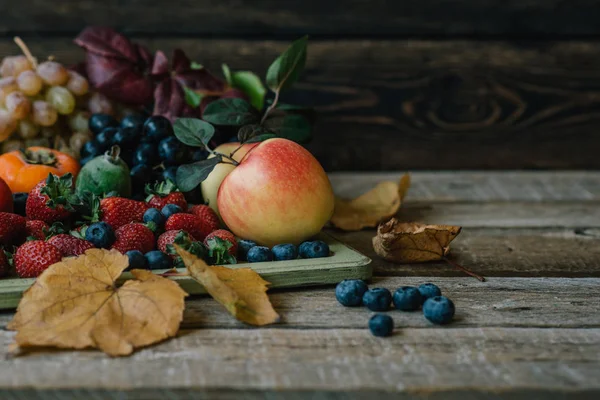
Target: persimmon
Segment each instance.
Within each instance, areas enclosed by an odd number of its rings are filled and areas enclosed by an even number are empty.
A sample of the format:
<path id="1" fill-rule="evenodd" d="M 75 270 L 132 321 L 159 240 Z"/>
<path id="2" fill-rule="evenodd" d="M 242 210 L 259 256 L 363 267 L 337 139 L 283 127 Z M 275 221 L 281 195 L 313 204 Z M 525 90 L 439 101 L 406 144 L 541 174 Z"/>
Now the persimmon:
<path id="1" fill-rule="evenodd" d="M 47 178 L 48 174 L 54 174 L 60 176 L 70 173 L 76 177 L 80 169 L 79 163 L 76 159 L 69 155 L 56 150 L 42 147 L 31 147 L 25 150 L 18 150 L 7 153 L 0 156 L 0 176 L 8 185 L 13 193 L 24 192 L 29 192 L 42 180 Z"/>

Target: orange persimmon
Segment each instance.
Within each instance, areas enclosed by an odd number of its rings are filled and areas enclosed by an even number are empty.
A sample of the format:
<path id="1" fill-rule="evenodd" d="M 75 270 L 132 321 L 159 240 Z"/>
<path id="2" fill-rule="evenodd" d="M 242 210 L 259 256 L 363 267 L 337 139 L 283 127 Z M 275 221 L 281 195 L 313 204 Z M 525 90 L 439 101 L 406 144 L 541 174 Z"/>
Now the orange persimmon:
<path id="1" fill-rule="evenodd" d="M 76 177 L 80 169 L 79 163 L 76 159 L 69 155 L 56 150 L 42 147 L 31 147 L 23 151 L 19 150 L 0 155 L 0 176 L 8 185 L 13 193 L 22 192 L 28 192 L 51 173 L 60 176 L 70 173 Z"/>

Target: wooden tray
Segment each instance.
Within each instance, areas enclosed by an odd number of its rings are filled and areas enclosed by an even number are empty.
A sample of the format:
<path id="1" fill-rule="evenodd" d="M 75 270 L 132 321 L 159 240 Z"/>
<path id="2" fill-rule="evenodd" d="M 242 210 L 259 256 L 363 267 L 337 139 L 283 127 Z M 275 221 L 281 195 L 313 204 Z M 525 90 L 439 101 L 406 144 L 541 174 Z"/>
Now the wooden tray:
<path id="1" fill-rule="evenodd" d="M 328 243 L 333 254 L 329 257 L 316 259 L 300 259 L 287 261 L 254 263 L 241 263 L 230 267 L 235 268 L 250 267 L 256 271 L 266 280 L 271 283 L 270 288 L 284 288 L 323 285 L 337 283 L 344 279 L 370 279 L 372 275 L 371 260 L 357 251 L 322 232 L 317 238 Z M 34 279 L 11 279 L 0 280 L 0 309 L 12 309 L 16 308 L 23 293 L 34 281 Z M 198 282 L 186 276 L 168 278 L 176 281 L 188 294 L 204 294 L 205 290 Z M 121 279 L 125 280 L 132 276 L 128 273 L 124 273 Z M 166 272 L 157 269 L 157 273 Z"/>

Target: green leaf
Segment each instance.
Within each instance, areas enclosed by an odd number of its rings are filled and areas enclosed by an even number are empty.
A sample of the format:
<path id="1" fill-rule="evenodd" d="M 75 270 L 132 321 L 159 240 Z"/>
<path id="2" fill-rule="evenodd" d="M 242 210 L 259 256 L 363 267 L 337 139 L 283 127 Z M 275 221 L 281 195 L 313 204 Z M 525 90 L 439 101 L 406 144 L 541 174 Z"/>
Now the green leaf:
<path id="1" fill-rule="evenodd" d="M 239 126 L 258 122 L 259 117 L 257 112 L 249 103 L 242 99 L 236 98 L 222 98 L 209 104 L 205 109 L 203 115 L 204 120 L 216 125 L 235 126 Z"/>
<path id="2" fill-rule="evenodd" d="M 190 65 L 190 68 L 193 70 L 199 70 L 204 68 L 204 66 L 203 65 L 196 62 L 192 61 Z"/>
<path id="3" fill-rule="evenodd" d="M 194 91 L 188 87 L 184 85 L 185 100 L 188 105 L 194 108 L 198 108 L 200 106 L 203 96 L 203 95 Z"/>
<path id="4" fill-rule="evenodd" d="M 256 143 L 260 142 L 277 137 L 277 135 L 273 133 L 265 133 L 253 137 L 244 142 L 244 144 L 252 143 Z"/>
<path id="5" fill-rule="evenodd" d="M 301 115 L 297 114 L 288 114 L 286 115 L 278 115 L 267 119 L 264 124 L 266 128 L 273 132 L 279 137 L 288 139 L 300 143 L 307 143 L 312 137 L 311 133 L 312 133 L 311 125 L 307 119 Z"/>
<path id="6" fill-rule="evenodd" d="M 283 90 L 289 88 L 292 84 L 298 80 L 299 76 L 305 65 L 307 53 L 307 45 L 308 35 L 297 40 L 272 63 L 267 72 L 266 79 L 267 85 L 271 90 L 275 91 Z"/>
<path id="7" fill-rule="evenodd" d="M 249 139 L 259 135 L 266 134 L 273 134 L 270 131 L 259 124 L 252 124 L 250 125 L 246 125 L 241 127 L 238 131 L 238 140 L 242 143 L 247 143 Z"/>
<path id="8" fill-rule="evenodd" d="M 250 71 L 238 71 L 233 73 L 232 77 L 232 86 L 241 90 L 248 95 L 251 104 L 259 111 L 263 109 L 266 90 L 261 80 L 257 75 Z"/>
<path id="9" fill-rule="evenodd" d="M 222 71 L 227 83 L 232 86 L 233 86 L 232 76 L 231 75 L 231 71 L 227 64 L 222 64 Z"/>
<path id="10" fill-rule="evenodd" d="M 189 164 L 181 165 L 177 170 L 176 175 L 177 185 L 180 190 L 184 192 L 188 192 L 196 188 L 201 182 L 205 180 L 216 165 L 222 161 L 222 157 L 218 155 L 216 157 Z"/>
<path id="11" fill-rule="evenodd" d="M 205 147 L 210 141 L 216 129 L 208 122 L 194 118 L 178 118 L 173 125 L 175 136 L 183 143 L 189 146 L 200 147 Z"/>

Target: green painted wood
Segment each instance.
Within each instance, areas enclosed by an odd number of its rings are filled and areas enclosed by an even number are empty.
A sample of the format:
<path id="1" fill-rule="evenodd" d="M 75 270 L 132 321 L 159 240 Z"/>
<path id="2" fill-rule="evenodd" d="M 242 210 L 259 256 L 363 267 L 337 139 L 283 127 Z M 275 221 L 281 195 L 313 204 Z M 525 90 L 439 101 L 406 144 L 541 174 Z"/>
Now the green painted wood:
<path id="1" fill-rule="evenodd" d="M 371 259 L 325 233 L 321 233 L 317 238 L 328 243 L 333 254 L 329 257 L 317 259 L 300 259 L 287 261 L 254 263 L 241 263 L 229 267 L 236 268 L 251 267 L 270 283 L 270 288 L 283 288 L 313 286 L 337 283 L 344 279 L 370 279 L 372 275 Z M 0 280 L 0 309 L 12 309 L 16 308 L 24 291 L 32 285 L 35 279 L 15 279 Z M 174 276 L 169 278 L 175 281 L 188 293 L 192 295 L 205 294 L 203 286 L 188 276 Z M 120 280 L 123 281 L 131 278 L 131 273 L 124 273 Z M 156 273 L 163 273 L 167 270 L 157 270 Z M 186 272 L 183 268 L 179 272 Z"/>

